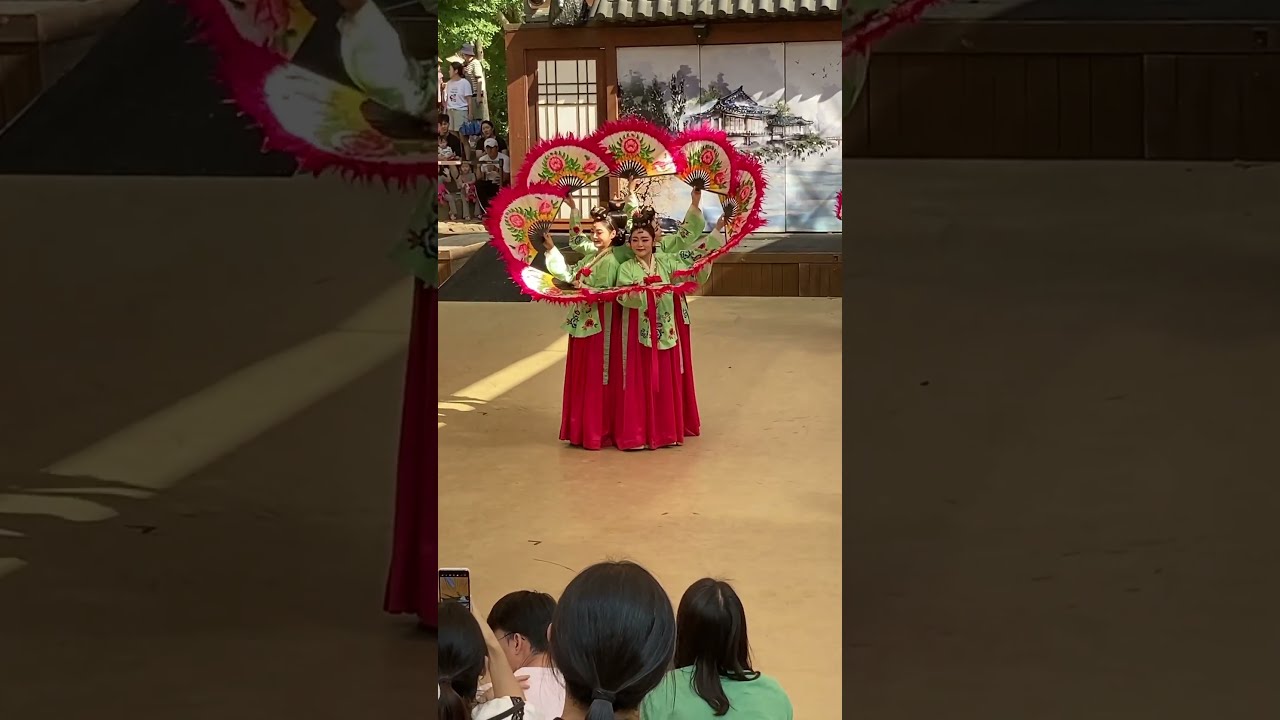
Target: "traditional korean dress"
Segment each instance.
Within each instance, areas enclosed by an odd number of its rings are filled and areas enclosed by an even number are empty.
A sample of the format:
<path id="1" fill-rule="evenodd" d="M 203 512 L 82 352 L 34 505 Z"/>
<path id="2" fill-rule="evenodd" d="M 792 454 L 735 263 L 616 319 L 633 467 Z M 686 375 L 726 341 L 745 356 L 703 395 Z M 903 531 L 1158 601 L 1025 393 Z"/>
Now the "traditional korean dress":
<path id="1" fill-rule="evenodd" d="M 664 447 L 681 444 L 686 436 L 696 435 L 700 430 L 693 384 L 692 355 L 681 351 L 679 346 L 688 342 L 688 315 L 684 298 L 671 293 L 658 293 L 656 288 L 674 283 L 676 272 L 691 269 L 695 260 L 723 244 L 723 238 L 710 234 L 691 248 L 675 252 L 656 251 L 647 265 L 635 257 L 625 262 L 618 269 L 617 287 L 636 286 L 638 291 L 619 297 L 619 304 L 625 308 L 621 322 L 622 364 L 620 395 L 615 404 L 614 437 L 616 447 L 625 450 Z M 691 210 L 678 237 L 700 237 L 706 225 L 700 211 Z M 708 265 L 693 279 L 702 284 L 709 278 L 711 269 Z"/>
<path id="2" fill-rule="evenodd" d="M 415 275 L 412 319 L 406 372 L 398 462 L 392 554 L 383 607 L 387 612 L 416 614 L 426 626 L 437 625 L 437 426 L 436 419 L 437 385 L 436 352 L 437 303 L 437 219 L 434 189 L 424 189 L 404 237 L 392 255 Z M 435 105 L 420 66 L 404 55 L 398 34 L 372 2 L 339 23 L 342 61 L 352 81 L 376 101 L 418 117 L 424 115 Z"/>
<path id="3" fill-rule="evenodd" d="M 597 450 L 613 442 L 614 403 L 616 395 L 610 384 L 621 371 L 619 325 L 623 309 L 611 300 L 593 303 L 581 303 L 571 306 L 562 328 L 569 336 L 562 406 L 561 440 L 588 449 Z M 605 290 L 615 287 L 620 261 L 616 253 L 621 248 L 605 248 L 604 256 L 592 264 L 597 252 L 589 237 L 580 232 L 580 222 L 575 210 L 570 221 L 575 233 L 570 238 L 570 246 L 582 254 L 582 259 L 571 268 L 557 248 L 547 252 L 546 265 L 549 273 L 563 282 L 579 281 L 586 288 Z"/>

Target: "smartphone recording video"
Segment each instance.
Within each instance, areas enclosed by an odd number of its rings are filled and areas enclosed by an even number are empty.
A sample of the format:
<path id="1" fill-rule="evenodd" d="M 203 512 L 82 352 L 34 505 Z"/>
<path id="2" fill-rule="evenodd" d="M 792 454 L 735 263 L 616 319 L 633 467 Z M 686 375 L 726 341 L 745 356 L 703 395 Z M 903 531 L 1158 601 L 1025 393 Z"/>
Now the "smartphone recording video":
<path id="1" fill-rule="evenodd" d="M 440 568 L 439 573 L 439 598 L 441 602 L 459 602 L 469 610 L 471 609 L 470 570 L 465 568 Z"/>

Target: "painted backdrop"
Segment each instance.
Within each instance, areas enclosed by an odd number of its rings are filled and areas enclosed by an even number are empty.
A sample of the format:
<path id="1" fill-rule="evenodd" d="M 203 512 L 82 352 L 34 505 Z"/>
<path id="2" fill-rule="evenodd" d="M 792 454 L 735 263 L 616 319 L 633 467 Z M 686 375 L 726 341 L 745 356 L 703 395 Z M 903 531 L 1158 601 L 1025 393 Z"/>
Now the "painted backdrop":
<path id="1" fill-rule="evenodd" d="M 839 232 L 841 224 L 832 211 L 841 184 L 842 86 L 840 41 L 734 45 L 619 48 L 617 58 L 622 113 L 640 115 L 677 131 L 689 125 L 705 123 L 724 129 L 739 148 L 758 155 L 764 162 L 771 186 L 764 208 L 770 222 L 765 231 L 808 232 Z M 658 210 L 678 218 L 687 206 L 687 186 L 666 183 L 652 192 L 651 200 Z M 702 203 L 711 223 L 720 215 L 716 201 Z"/>

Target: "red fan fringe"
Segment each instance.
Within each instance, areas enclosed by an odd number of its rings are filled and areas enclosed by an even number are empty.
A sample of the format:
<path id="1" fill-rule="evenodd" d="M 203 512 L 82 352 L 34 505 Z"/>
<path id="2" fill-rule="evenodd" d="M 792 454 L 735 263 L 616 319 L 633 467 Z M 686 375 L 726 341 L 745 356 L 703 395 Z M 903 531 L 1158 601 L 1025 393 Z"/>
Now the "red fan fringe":
<path id="1" fill-rule="evenodd" d="M 610 135 L 625 132 L 636 132 L 650 135 L 671 154 L 677 174 L 684 171 L 685 167 L 684 159 L 678 151 L 678 146 L 675 142 L 675 136 L 666 128 L 641 117 L 637 116 L 625 116 L 600 126 L 590 137 L 593 141 L 603 146 L 603 139 Z"/>
<path id="2" fill-rule="evenodd" d="M 356 159 L 321 149 L 286 130 L 266 104 L 265 84 L 271 73 L 290 64 L 285 58 L 272 50 L 252 44 L 240 33 L 218 0 L 172 0 L 184 5 L 197 24 L 196 40 L 204 41 L 214 49 L 217 58 L 216 76 L 236 104 L 264 134 L 263 149 L 283 152 L 294 157 L 301 171 L 318 176 L 327 171 L 335 172 L 345 179 L 358 182 L 380 181 L 388 188 L 394 187 L 405 191 L 413 189 L 419 181 L 437 173 L 435 161 L 390 163 Z"/>
<path id="3" fill-rule="evenodd" d="M 901 25 L 915 22 L 930 7 L 945 0 L 902 0 L 897 4 L 887 10 L 872 13 L 854 25 L 850 30 L 843 33 L 843 56 L 847 58 L 850 54 L 863 53 L 874 43 L 881 39 L 891 31 Z"/>
<path id="4" fill-rule="evenodd" d="M 672 274 L 676 280 L 695 276 L 705 268 L 733 249 L 747 236 L 764 226 L 767 222 L 757 213 L 753 213 L 736 235 L 731 238 L 721 247 L 695 262 L 693 266 L 686 270 L 679 270 Z"/>
<path id="5" fill-rule="evenodd" d="M 523 185 L 528 182 L 535 160 L 542 155 L 551 150 L 560 147 L 577 147 L 588 151 L 599 157 L 608 174 L 612 173 L 615 169 L 613 160 L 599 142 L 594 139 L 594 134 L 585 138 L 580 138 L 571 134 L 560 134 L 551 138 L 540 141 L 531 148 L 525 155 L 522 164 L 513 180 L 513 186 Z"/>

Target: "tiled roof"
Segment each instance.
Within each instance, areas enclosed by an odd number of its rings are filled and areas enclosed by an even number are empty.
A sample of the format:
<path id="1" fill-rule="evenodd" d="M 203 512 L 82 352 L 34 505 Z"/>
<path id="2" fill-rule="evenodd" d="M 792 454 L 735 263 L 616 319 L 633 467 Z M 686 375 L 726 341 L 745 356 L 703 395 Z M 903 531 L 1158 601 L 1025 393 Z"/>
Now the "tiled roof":
<path id="1" fill-rule="evenodd" d="M 596 22 L 625 22 L 642 23 L 665 22 L 692 22 L 702 20 L 767 19 L 797 18 L 802 19 L 839 18 L 840 0 L 597 0 L 592 19 Z"/>

